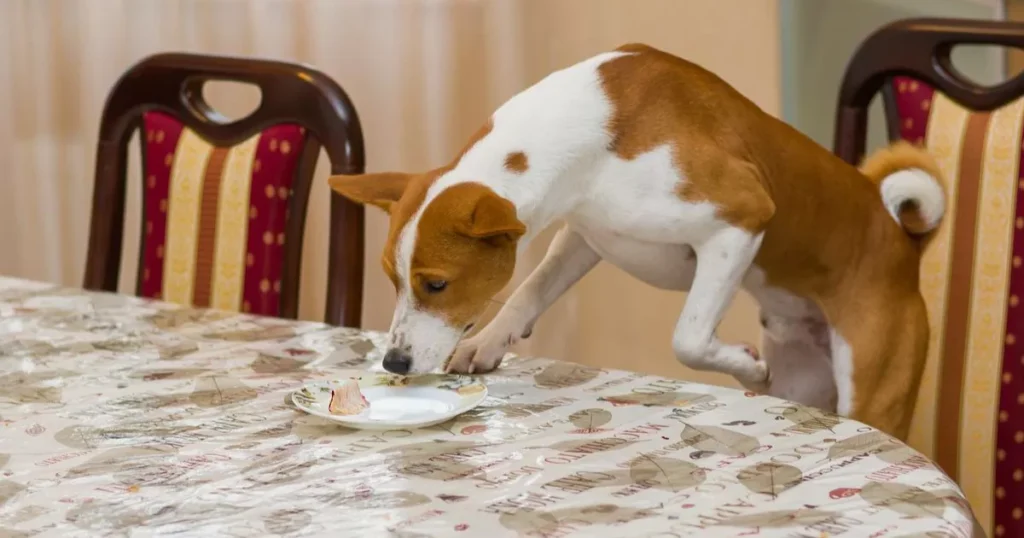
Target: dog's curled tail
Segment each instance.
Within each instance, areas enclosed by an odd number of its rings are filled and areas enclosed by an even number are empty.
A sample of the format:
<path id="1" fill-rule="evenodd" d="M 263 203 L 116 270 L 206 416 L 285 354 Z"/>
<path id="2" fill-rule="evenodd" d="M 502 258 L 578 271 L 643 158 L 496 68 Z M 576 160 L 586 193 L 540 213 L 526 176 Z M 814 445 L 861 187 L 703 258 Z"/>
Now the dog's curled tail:
<path id="1" fill-rule="evenodd" d="M 881 196 L 886 209 L 908 234 L 919 235 L 926 234 L 937 228 L 945 212 L 946 198 L 942 178 L 935 160 L 925 150 L 904 141 L 900 141 L 877 151 L 865 159 L 858 169 L 879 187 Z"/>

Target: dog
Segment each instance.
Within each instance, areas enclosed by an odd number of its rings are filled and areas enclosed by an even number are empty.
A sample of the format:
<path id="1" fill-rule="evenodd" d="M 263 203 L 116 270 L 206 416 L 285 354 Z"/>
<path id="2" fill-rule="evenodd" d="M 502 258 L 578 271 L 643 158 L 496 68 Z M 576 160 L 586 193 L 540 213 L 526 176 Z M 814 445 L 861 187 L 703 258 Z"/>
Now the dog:
<path id="1" fill-rule="evenodd" d="M 922 149 L 899 143 L 872 155 L 859 169 L 844 162 L 790 126 L 769 115 L 716 75 L 686 60 L 643 44 L 628 44 L 555 72 L 505 102 L 448 165 L 423 173 L 388 172 L 330 177 L 331 189 L 349 199 L 388 211 L 391 223 L 381 263 L 399 296 L 382 367 L 397 374 L 424 373 L 442 366 L 451 373 L 481 373 L 496 369 L 508 348 L 529 335 L 539 315 L 603 259 L 659 289 L 690 290 L 670 341 L 676 358 L 687 367 L 730 374 L 748 389 L 773 395 L 774 389 L 798 403 L 830 405 L 832 410 L 905 440 L 926 355 L 929 325 L 917 278 L 923 238 L 939 224 L 945 212 L 945 193 L 934 161 Z M 768 354 L 762 359 L 754 346 L 721 342 L 715 331 L 738 288 L 749 291 L 762 308 Z M 534 234 L 563 221 L 544 258 L 485 328 L 466 338 L 495 295 L 510 282 L 517 256 Z M 816 369 L 807 384 L 797 377 L 805 366 Z"/>

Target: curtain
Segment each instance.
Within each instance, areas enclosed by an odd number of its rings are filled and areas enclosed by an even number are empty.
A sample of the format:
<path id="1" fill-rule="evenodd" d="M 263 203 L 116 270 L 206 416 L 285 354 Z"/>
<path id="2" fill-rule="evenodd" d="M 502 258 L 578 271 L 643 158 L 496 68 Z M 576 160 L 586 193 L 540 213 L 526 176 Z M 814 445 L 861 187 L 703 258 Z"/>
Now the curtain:
<path id="1" fill-rule="evenodd" d="M 369 170 L 419 170 L 445 163 L 500 103 L 553 70 L 627 42 L 642 41 L 696 61 L 718 73 L 772 114 L 780 108 L 777 1 L 721 0 L 229 0 L 0 0 L 0 257 L 0 274 L 80 287 L 85 257 L 96 137 L 104 97 L 121 72 L 148 54 L 169 50 L 264 57 L 311 64 L 336 79 L 352 97 L 363 123 Z M 534 335 L 518 351 L 601 366 L 631 369 L 735 386 L 724 376 L 688 372 L 671 355 L 671 335 L 684 295 L 654 290 L 613 268 L 601 265 L 565 296 L 541 320 Z M 325 164 L 321 163 L 311 196 L 304 249 L 300 312 L 303 319 L 321 320 L 326 279 L 328 203 Z M 371 329 L 387 328 L 395 295 L 377 263 L 386 233 L 386 217 L 372 208 L 368 213 L 364 324 Z M 138 244 L 139 194 L 138 161 L 131 162 L 121 292 L 132 293 Z M 757 342 L 756 310 L 749 298 L 742 294 L 720 329 L 722 338 Z M 211 92 L 210 100 L 229 115 L 239 115 L 254 103 L 250 92 L 224 87 Z M 551 231 L 540 236 L 520 261 L 515 280 L 519 282 L 542 257 Z"/>

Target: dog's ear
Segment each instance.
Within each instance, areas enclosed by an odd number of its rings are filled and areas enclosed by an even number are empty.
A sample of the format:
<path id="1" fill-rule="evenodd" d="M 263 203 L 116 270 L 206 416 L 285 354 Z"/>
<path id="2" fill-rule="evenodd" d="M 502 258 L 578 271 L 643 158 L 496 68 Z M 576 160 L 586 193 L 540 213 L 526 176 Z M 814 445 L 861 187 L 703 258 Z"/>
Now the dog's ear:
<path id="1" fill-rule="evenodd" d="M 390 211 L 391 206 L 400 199 L 410 181 L 413 176 L 410 174 L 394 172 L 377 173 L 356 175 L 335 175 L 330 177 L 328 182 L 332 190 L 357 203 L 374 205 L 386 211 Z"/>
<path id="2" fill-rule="evenodd" d="M 471 216 L 470 221 L 464 228 L 465 235 L 497 244 L 503 244 L 516 241 L 526 233 L 526 226 L 518 219 L 515 206 L 508 200 L 498 195 L 490 189 L 481 189 L 479 197 L 476 201 Z"/>

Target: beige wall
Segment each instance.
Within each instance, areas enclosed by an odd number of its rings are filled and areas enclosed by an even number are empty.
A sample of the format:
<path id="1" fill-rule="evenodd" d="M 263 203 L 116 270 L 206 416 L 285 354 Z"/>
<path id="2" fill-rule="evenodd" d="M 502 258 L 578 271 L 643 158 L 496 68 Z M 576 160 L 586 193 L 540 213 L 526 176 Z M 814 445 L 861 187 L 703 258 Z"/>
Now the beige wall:
<path id="1" fill-rule="evenodd" d="M 497 105 L 548 72 L 627 41 L 643 41 L 693 60 L 714 70 L 771 113 L 778 113 L 780 98 L 777 4 L 775 0 L 345 0 L 205 0 L 201 2 L 180 0 L 18 0 L 0 3 L 0 112 L 0 182 L 7 196 L 0 199 L 0 273 L 79 286 L 84 258 L 96 130 L 103 97 L 120 72 L 145 55 L 163 50 L 252 55 L 311 63 L 339 81 L 351 95 L 363 120 L 370 169 L 420 169 L 444 163 Z M 688 372 L 676 363 L 670 350 L 671 333 L 682 304 L 683 294 L 661 292 L 634 281 L 612 267 L 601 266 L 588 276 L 546 315 L 522 351 L 569 360 L 732 384 L 731 380 Z M 308 320 L 322 317 L 326 256 L 327 191 L 323 166 L 311 202 L 304 257 L 301 315 Z M 382 214 L 369 211 L 365 325 L 377 329 L 388 327 L 394 296 L 377 263 L 387 224 Z M 748 297 L 741 296 L 720 330 L 725 339 L 757 341 L 756 312 Z M 137 182 L 131 182 L 122 291 L 132 289 L 138 225 Z M 542 257 L 547 233 L 521 259 L 520 278 Z M 244 95 L 225 90 L 220 100 L 229 110 L 247 106 Z"/>

